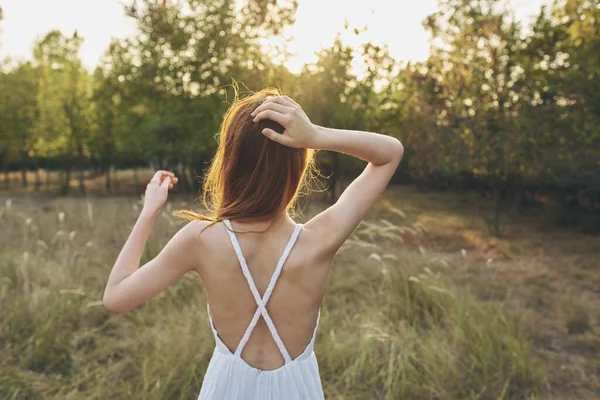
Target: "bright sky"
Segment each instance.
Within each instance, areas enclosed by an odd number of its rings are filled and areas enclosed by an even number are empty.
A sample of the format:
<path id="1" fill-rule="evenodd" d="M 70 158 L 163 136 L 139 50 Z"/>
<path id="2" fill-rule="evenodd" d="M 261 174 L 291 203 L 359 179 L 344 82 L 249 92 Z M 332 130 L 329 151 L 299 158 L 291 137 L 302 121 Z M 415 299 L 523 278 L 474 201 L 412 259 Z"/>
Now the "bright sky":
<path id="1" fill-rule="evenodd" d="M 357 37 L 350 35 L 342 37 L 346 43 L 355 44 L 357 40 L 368 41 L 378 44 L 388 43 L 392 56 L 399 60 L 422 60 L 427 57 L 429 46 L 427 35 L 420 22 L 436 9 L 437 0 L 366 0 L 299 0 L 297 21 L 292 31 L 295 38 L 288 50 L 297 55 L 287 65 L 294 72 L 298 71 L 304 63 L 315 61 L 314 50 L 331 45 L 337 32 L 342 31 L 346 19 L 351 28 L 368 26 L 368 31 Z M 124 37 L 135 33 L 135 24 L 125 16 L 120 0 L 3 0 L 1 4 L 4 12 L 4 19 L 1 23 L 0 46 L 0 58 L 8 56 L 19 59 L 31 57 L 33 42 L 51 29 L 58 29 L 69 36 L 76 29 L 85 40 L 81 52 L 83 63 L 92 70 L 108 46 L 111 37 Z M 538 13 L 542 4 L 549 0 L 510 0 L 518 18 L 527 23 Z"/>

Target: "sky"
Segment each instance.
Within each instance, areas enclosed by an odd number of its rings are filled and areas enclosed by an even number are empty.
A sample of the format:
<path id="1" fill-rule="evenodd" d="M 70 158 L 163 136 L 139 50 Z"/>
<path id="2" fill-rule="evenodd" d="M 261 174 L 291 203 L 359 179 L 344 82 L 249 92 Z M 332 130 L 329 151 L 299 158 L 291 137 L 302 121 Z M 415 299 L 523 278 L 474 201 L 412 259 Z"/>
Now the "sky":
<path id="1" fill-rule="evenodd" d="M 368 26 L 368 30 L 359 36 L 347 35 L 342 38 L 349 44 L 355 44 L 359 41 L 371 41 L 376 44 L 388 44 L 392 57 L 405 61 L 418 61 L 426 59 L 429 49 L 428 35 L 420 24 L 424 18 L 436 10 L 437 0 L 299 0 L 296 22 L 291 31 L 294 38 L 288 49 L 296 55 L 286 64 L 293 73 L 299 71 L 304 63 L 317 60 L 314 51 L 332 44 L 335 34 L 343 29 L 346 19 L 352 29 Z M 75 29 L 85 40 L 80 54 L 84 64 L 91 70 L 96 66 L 112 37 L 122 38 L 136 34 L 134 20 L 125 17 L 121 0 L 2 0 L 0 4 L 3 9 L 4 19 L 0 24 L 0 59 L 8 56 L 18 59 L 30 59 L 34 41 L 52 29 L 59 29 L 64 34 L 71 35 Z M 517 17 L 527 24 L 538 13 L 542 4 L 549 0 L 510 0 Z"/>

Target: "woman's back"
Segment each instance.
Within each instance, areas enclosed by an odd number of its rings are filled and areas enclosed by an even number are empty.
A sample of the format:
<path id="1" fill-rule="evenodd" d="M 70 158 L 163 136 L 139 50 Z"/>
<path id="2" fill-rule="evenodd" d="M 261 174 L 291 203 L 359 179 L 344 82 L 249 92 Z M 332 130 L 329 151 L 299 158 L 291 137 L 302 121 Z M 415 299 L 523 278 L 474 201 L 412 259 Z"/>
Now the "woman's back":
<path id="1" fill-rule="evenodd" d="M 213 225 L 205 235 L 210 243 L 206 243 L 218 257 L 201 260 L 199 273 L 205 283 L 208 299 L 210 323 L 215 337 L 216 346 L 205 376 L 199 399 L 322 399 L 323 395 L 316 358 L 313 347 L 320 314 L 319 306 L 323 296 L 327 278 L 321 271 L 328 270 L 327 266 L 305 266 L 308 258 L 301 255 L 311 253 L 309 248 L 303 249 L 299 239 L 303 226 L 288 220 L 281 221 L 266 233 L 251 234 L 243 240 L 239 239 L 231 221 L 227 219 L 223 223 Z M 226 232 L 227 239 L 223 238 L 222 230 Z M 222 242 L 230 242 L 229 247 Z M 252 250 L 244 252 L 243 248 Z"/>
<path id="2" fill-rule="evenodd" d="M 310 233 L 305 226 L 298 226 L 297 238 L 291 246 L 266 307 L 271 318 L 292 360 L 302 354 L 312 337 L 321 303 L 326 289 L 331 259 L 327 262 L 318 252 L 318 244 L 311 240 Z M 257 309 L 256 303 L 248 282 L 244 275 L 230 236 L 227 232 L 225 222 L 207 227 L 200 237 L 203 237 L 201 246 L 207 250 L 199 263 L 199 272 L 204 283 L 211 314 L 216 329 L 221 339 L 231 352 L 235 351 Z M 294 232 L 296 225 L 291 219 L 287 218 L 280 221 L 264 233 L 240 233 L 247 231 L 265 230 L 266 224 L 231 222 L 233 229 L 239 233 L 235 234 L 252 279 L 262 299 L 280 260 Z M 270 332 L 265 320 L 260 317 L 244 348 L 242 357 L 249 365 L 262 370 L 272 370 L 284 365 L 284 360 Z M 197 222 L 197 229 L 202 229 L 206 222 Z"/>

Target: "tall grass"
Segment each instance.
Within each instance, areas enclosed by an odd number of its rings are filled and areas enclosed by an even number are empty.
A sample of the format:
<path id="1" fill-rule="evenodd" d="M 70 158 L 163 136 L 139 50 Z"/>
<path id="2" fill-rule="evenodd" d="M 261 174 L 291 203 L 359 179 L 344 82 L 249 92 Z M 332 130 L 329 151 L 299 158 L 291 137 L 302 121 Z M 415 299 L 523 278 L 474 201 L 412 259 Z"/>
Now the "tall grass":
<path id="1" fill-rule="evenodd" d="M 214 345 L 207 319 L 202 284 L 191 274 L 138 309 L 123 315 L 108 314 L 100 301 L 110 268 L 135 219 L 139 205 L 127 198 L 84 200 L 69 199 L 32 201 L 21 199 L 0 208 L 0 399 L 196 399 Z M 420 228 L 402 226 L 400 221 L 364 222 L 337 256 L 331 278 L 331 284 L 323 307 L 316 348 L 327 399 L 511 399 L 543 397 L 543 372 L 531 362 L 529 346 L 517 321 L 508 317 L 495 305 L 475 300 L 467 291 L 453 286 L 443 273 L 446 267 L 425 251 L 415 252 L 398 248 L 403 234 Z M 145 260 L 154 255 L 179 227 L 166 211 L 158 220 L 148 244 Z"/>

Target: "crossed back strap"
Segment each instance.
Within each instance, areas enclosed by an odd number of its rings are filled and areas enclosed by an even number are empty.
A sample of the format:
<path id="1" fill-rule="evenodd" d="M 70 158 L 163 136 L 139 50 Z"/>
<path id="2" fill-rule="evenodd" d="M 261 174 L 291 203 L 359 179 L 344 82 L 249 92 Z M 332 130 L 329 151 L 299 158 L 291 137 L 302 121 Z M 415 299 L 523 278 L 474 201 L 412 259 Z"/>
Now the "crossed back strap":
<path id="1" fill-rule="evenodd" d="M 293 247 L 302 228 L 302 224 L 296 224 L 294 230 L 272 275 L 266 290 L 261 299 L 257 288 L 249 270 L 236 234 L 232 231 L 233 229 L 230 221 L 227 219 L 224 221 L 235 252 L 241 267 L 243 274 L 247 281 L 255 301 L 257 305 L 257 309 L 235 351 L 236 356 L 241 357 L 242 352 L 252 333 L 261 315 L 265 321 L 272 336 L 283 357 L 286 364 L 292 361 L 290 356 L 282 341 L 266 308 L 266 306 L 281 272 L 284 264 L 288 257 L 290 252 Z"/>

